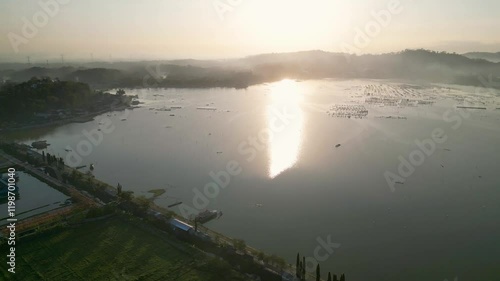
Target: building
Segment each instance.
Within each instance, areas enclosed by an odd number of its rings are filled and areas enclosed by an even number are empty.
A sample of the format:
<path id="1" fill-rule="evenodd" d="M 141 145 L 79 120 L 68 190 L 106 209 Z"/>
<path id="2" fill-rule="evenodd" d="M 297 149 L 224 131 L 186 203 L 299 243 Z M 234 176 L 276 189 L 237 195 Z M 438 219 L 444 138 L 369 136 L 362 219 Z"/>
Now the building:
<path id="1" fill-rule="evenodd" d="M 190 225 L 174 218 L 175 219 L 171 219 L 169 223 L 174 231 L 177 232 L 185 234 L 194 234 L 195 232 L 194 228 Z"/>

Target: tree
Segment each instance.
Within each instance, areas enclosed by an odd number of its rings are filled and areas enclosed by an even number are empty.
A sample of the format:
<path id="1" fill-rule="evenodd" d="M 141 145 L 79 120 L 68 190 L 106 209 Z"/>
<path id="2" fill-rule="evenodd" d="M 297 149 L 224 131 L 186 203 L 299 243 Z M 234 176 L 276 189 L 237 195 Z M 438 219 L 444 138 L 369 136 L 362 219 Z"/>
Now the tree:
<path id="1" fill-rule="evenodd" d="M 125 91 L 123 89 L 119 89 L 118 91 L 117 89 L 116 95 L 120 96 L 124 96 L 125 95 Z"/>
<path id="2" fill-rule="evenodd" d="M 264 260 L 265 256 L 266 255 L 262 252 L 260 250 L 257 254 L 257 258 L 262 261 Z"/>
<path id="3" fill-rule="evenodd" d="M 343 273 L 340 278 L 340 281 L 345 281 L 345 276 Z"/>
<path id="4" fill-rule="evenodd" d="M 94 186 L 92 177 L 91 176 L 90 171 L 88 171 L 87 174 L 86 188 L 90 190 L 95 190 L 95 186 Z"/>
<path id="5" fill-rule="evenodd" d="M 301 270 L 302 269 L 301 279 L 304 280 L 305 280 L 306 272 L 306 266 L 305 255 L 303 258 L 302 266 Z"/>
<path id="6" fill-rule="evenodd" d="M 330 271 L 328 274 L 328 277 L 327 281 L 332 281 L 332 277 Z"/>
<path id="7" fill-rule="evenodd" d="M 61 175 L 63 182 L 63 183 L 67 183 L 69 178 L 70 178 L 70 175 L 66 172 L 62 173 Z"/>
<path id="8" fill-rule="evenodd" d="M 316 281 L 321 281 L 321 279 L 320 266 L 318 262 L 316 269 Z"/>
<path id="9" fill-rule="evenodd" d="M 333 276 L 333 281 L 339 281 L 337 276 L 335 273 Z"/>
<path id="10" fill-rule="evenodd" d="M 73 169 L 70 176 L 70 179 L 72 182 L 76 180 L 78 176 L 79 173 L 74 169 Z"/>
<path id="11" fill-rule="evenodd" d="M 122 191 L 122 187 L 120 183 L 118 183 L 117 188 L 117 194 L 119 197 Z"/>
<path id="12" fill-rule="evenodd" d="M 46 158 L 45 153 L 46 152 L 42 151 L 42 157 L 44 164 L 46 162 Z"/>
<path id="13" fill-rule="evenodd" d="M 95 185 L 96 189 L 97 190 L 101 192 L 105 191 L 106 187 L 105 184 L 100 183 L 96 183 Z"/>
<path id="14" fill-rule="evenodd" d="M 268 264 L 270 261 L 270 257 L 266 255 L 264 255 L 263 263 L 264 262 L 266 264 Z"/>
<path id="15" fill-rule="evenodd" d="M 136 198 L 138 207 L 141 212 L 146 212 L 149 208 L 151 204 L 151 201 L 145 197 L 144 196 L 140 196 Z"/>
<path id="16" fill-rule="evenodd" d="M 47 164 L 50 165 L 51 165 L 52 161 L 52 157 L 51 157 L 50 153 L 47 153 Z"/>
<path id="17" fill-rule="evenodd" d="M 299 278 L 299 280 L 303 280 L 302 277 L 302 270 L 303 264 L 302 266 L 302 261 L 299 262 L 299 267 L 298 272 L 299 276 L 296 278 Z"/>
<path id="18" fill-rule="evenodd" d="M 131 201 L 131 200 L 133 197 L 133 191 L 123 191 L 125 192 L 121 192 L 120 195 L 121 198 L 126 201 Z"/>
<path id="19" fill-rule="evenodd" d="M 282 269 L 287 265 L 286 261 L 282 258 L 274 254 L 273 253 L 270 257 L 271 263 L 272 264 Z"/>
<path id="20" fill-rule="evenodd" d="M 234 239 L 233 241 L 233 245 L 236 250 L 240 251 L 245 252 L 246 248 L 246 244 L 244 240 L 240 239 Z"/>
<path id="21" fill-rule="evenodd" d="M 300 276 L 300 257 L 299 253 L 297 253 L 296 262 L 296 277 L 299 278 Z"/>

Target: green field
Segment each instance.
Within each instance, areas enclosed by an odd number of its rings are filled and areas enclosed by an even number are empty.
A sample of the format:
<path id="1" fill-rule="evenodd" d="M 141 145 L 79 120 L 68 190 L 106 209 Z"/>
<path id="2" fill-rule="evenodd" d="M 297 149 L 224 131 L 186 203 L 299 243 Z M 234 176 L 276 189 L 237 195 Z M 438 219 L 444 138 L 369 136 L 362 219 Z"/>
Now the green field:
<path id="1" fill-rule="evenodd" d="M 130 221 L 122 217 L 114 217 L 103 221 L 91 222 L 72 228 L 65 228 L 31 238 L 17 241 L 16 275 L 6 272 L 5 260 L 0 268 L 0 280 L 37 280 L 118 280 L 122 281 L 141 280 L 173 280 L 177 281 L 234 280 L 246 280 L 242 275 L 232 270 L 228 264 L 209 257 L 186 244 L 153 229 L 139 221 Z M 2 252 L 7 252 L 6 248 L 2 246 Z"/>

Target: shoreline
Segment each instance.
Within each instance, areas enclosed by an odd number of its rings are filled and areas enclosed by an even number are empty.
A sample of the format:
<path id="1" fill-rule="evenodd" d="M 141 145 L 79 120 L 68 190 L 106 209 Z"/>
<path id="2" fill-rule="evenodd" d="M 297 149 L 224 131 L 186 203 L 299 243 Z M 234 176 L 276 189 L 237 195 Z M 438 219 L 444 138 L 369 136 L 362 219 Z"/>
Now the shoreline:
<path id="1" fill-rule="evenodd" d="M 86 191 L 68 182 L 64 182 L 57 178 L 54 178 L 49 175 L 45 175 L 37 170 L 35 166 L 25 163 L 16 156 L 0 149 L 0 155 L 4 157 L 14 165 L 17 166 L 19 171 L 23 171 L 28 174 L 47 184 L 50 187 L 80 202 L 89 206 L 102 207 L 108 204 L 103 203 L 99 195 Z M 245 244 L 244 249 L 239 255 L 253 258 L 251 264 L 262 266 L 263 270 L 277 277 L 282 276 L 283 273 L 287 273 L 292 274 L 295 270 L 292 264 L 289 264 L 285 259 L 278 256 L 277 258 L 282 260 L 283 264 L 281 266 L 274 260 L 263 263 L 258 260 L 260 254 L 270 257 L 274 256 Z M 235 249 L 235 242 L 237 239 L 218 232 L 200 224 L 198 233 L 202 233 L 211 238 L 210 242 L 204 241 L 212 246 L 222 245 L 223 244 L 234 249 L 236 254 L 239 250 Z M 152 212 L 156 212 L 155 218 L 160 219 L 157 215 L 159 214 L 164 217 L 170 214 L 169 218 L 177 219 L 184 223 L 193 225 L 194 221 L 184 218 L 175 212 L 157 204 L 151 199 L 146 216 L 150 216 Z M 118 200 L 119 196 L 115 187 L 94 177 L 92 180 L 95 183 L 104 185 L 105 187 L 103 191 L 112 197 L 113 201 Z M 36 219 L 48 213 L 66 208 L 68 206 L 61 206 L 61 207 L 50 211 L 34 215 L 24 219 Z M 197 242 L 203 243 L 202 239 L 198 236 L 193 234 L 189 234 L 191 239 L 198 238 Z M 77 173 L 84 174 L 65 164 L 64 169 L 68 169 Z M 155 227 L 159 231 L 165 231 L 153 224 L 149 224 L 150 227 Z M 145 218 L 133 213 L 134 217 L 143 219 Z M 179 241 L 183 241 L 183 237 L 178 236 Z M 202 252 L 207 250 L 199 247 L 198 247 Z M 186 239 L 186 236 L 182 236 Z"/>

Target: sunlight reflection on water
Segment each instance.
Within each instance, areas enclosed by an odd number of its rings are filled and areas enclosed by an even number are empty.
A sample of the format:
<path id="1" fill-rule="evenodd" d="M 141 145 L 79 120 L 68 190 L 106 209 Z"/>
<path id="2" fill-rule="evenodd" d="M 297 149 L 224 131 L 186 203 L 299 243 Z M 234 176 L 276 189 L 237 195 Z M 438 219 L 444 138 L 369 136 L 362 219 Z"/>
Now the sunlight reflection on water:
<path id="1" fill-rule="evenodd" d="M 301 108 L 301 104 L 303 100 L 303 96 L 298 87 L 297 82 L 291 80 L 285 79 L 273 85 L 271 92 L 267 113 L 267 122 L 269 131 L 272 132 L 272 136 L 269 140 L 268 147 L 269 166 L 268 177 L 274 178 L 283 172 L 292 167 L 297 163 L 303 140 L 303 136 L 304 114 Z M 290 118 L 282 117 L 288 113 Z"/>

